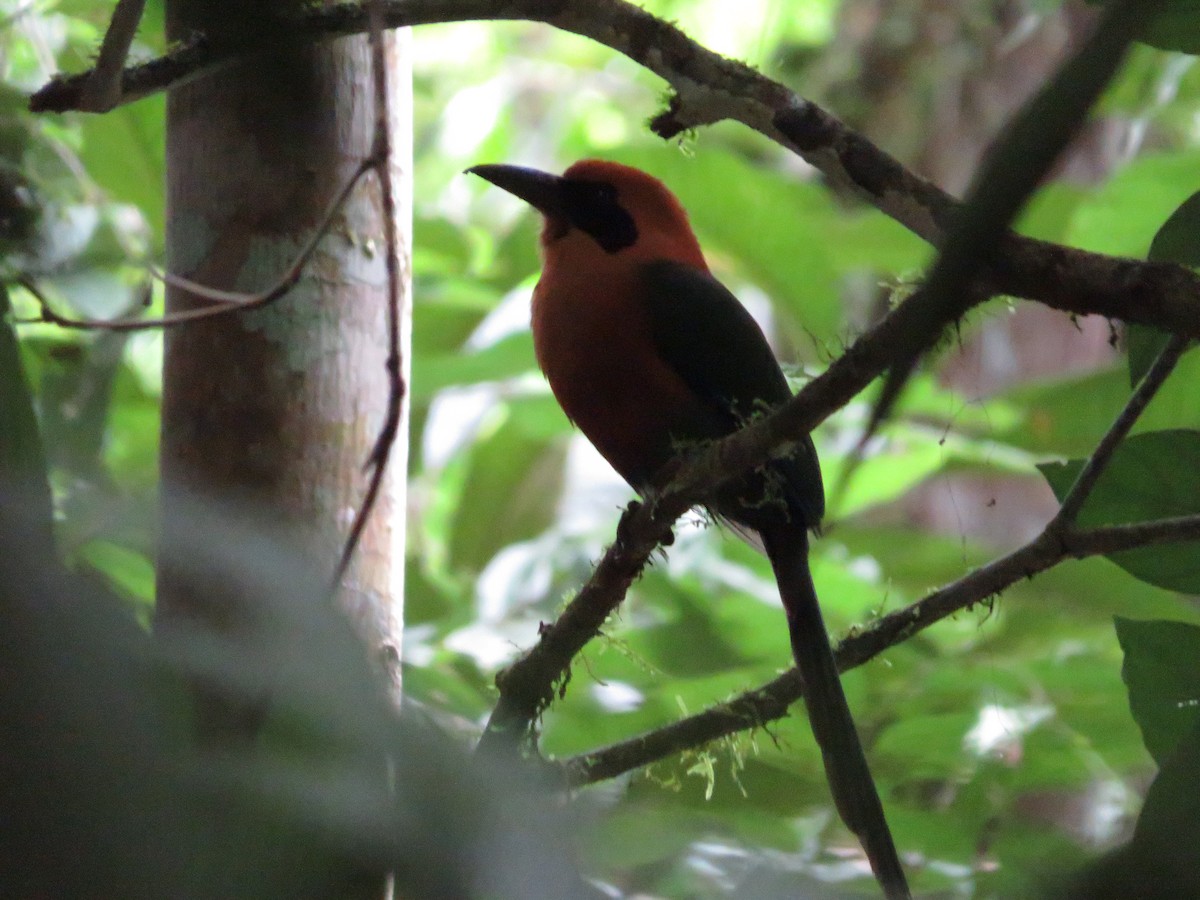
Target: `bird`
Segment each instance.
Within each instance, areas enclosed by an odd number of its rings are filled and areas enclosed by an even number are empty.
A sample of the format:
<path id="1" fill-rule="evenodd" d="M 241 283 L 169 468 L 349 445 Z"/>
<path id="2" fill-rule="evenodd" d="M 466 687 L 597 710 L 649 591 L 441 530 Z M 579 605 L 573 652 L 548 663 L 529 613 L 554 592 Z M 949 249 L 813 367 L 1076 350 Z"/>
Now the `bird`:
<path id="1" fill-rule="evenodd" d="M 509 164 L 482 164 L 466 170 L 529 204 L 544 217 L 540 238 L 543 266 L 532 296 L 531 326 L 536 359 L 563 411 L 614 469 L 642 496 L 651 496 L 677 461 L 788 401 L 793 392 L 761 328 L 737 298 L 711 273 L 683 205 L 662 181 L 636 168 L 605 160 L 584 159 L 559 174 Z M 720 487 L 707 503 L 710 513 L 740 532 L 756 535 L 772 566 L 786 615 L 793 658 L 802 678 L 804 700 L 838 814 L 860 842 L 888 900 L 910 896 L 906 878 L 843 691 L 809 567 L 809 532 L 818 532 L 825 505 L 820 465 L 811 437 L 804 438 L 789 455 L 772 460 Z"/>

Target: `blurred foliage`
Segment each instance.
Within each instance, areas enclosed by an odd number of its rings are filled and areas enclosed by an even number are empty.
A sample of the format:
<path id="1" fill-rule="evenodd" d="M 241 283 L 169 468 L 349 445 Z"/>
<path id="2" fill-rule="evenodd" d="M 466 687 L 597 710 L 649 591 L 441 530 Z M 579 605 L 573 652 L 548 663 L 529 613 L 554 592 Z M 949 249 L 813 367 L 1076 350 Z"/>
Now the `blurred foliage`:
<path id="1" fill-rule="evenodd" d="M 1176 622 L 1149 622 L 1117 619 L 1117 630 L 1125 655 L 1122 676 L 1129 688 L 1130 706 L 1143 734 L 1146 745 L 1161 767 L 1167 762 L 1200 721 L 1200 675 L 1195 664 L 1200 645 L 1200 627 Z"/>
<path id="2" fill-rule="evenodd" d="M 1081 511 L 1079 522 L 1083 527 L 1129 524 L 1188 515 L 1200 514 L 1200 431 L 1179 429 L 1150 432 L 1131 436 L 1119 446 Z M 1112 554 L 1111 560 L 1143 581 L 1182 593 L 1200 594 L 1200 563 L 1197 542 L 1146 547 Z M 1061 501 L 1082 471 L 1085 460 L 1071 460 L 1063 464 L 1047 464 L 1040 469 Z"/>
<path id="3" fill-rule="evenodd" d="M 683 199 L 715 271 L 761 317 L 797 385 L 824 366 L 919 273 L 932 251 L 889 219 L 835 194 L 792 156 L 728 122 L 666 146 L 644 128 L 663 101 L 661 82 L 606 49 L 540 25 L 467 23 L 419 29 L 414 50 L 414 331 L 405 686 L 439 729 L 472 736 L 495 700 L 492 678 L 583 583 L 630 492 L 574 434 L 537 373 L 526 325 L 528 296 L 537 274 L 536 221 L 510 197 L 460 173 L 473 163 L 509 161 L 552 169 L 593 154 L 637 165 L 664 179 Z M 1148 578 L 1187 567 L 1186 550 L 1158 546 L 1146 567 L 1097 559 L 1068 563 L 913 638 L 844 678 L 894 830 L 921 894 L 1015 897 L 1128 837 L 1154 765 L 1125 698 L 1115 616 L 1200 623 L 1189 580 Z M 869 391 L 815 434 L 832 501 L 825 537 L 814 545 L 814 574 L 831 631 L 838 635 L 963 575 L 1028 537 L 1028 521 L 997 542 L 972 528 L 1011 496 L 1053 507 L 1038 466 L 1060 493 L 1130 395 L 1128 364 L 1143 372 L 1153 341 L 1133 360 L 980 395 L 955 386 L 933 359 L 850 481 L 843 466 L 869 411 Z M 29 117 L 22 98 L 58 68 L 77 72 L 91 60 L 112 5 L 94 0 L 0 0 L 3 83 L 0 87 L 0 263 L 18 316 L 37 312 L 16 278 L 32 278 L 53 304 L 87 316 L 119 315 L 148 301 L 143 260 L 161 261 L 164 219 L 163 98 L 150 98 L 101 116 Z M 805 719 L 800 714 L 580 794 L 583 865 L 615 891 L 679 897 L 801 895 L 816 881 L 868 896 L 872 888 L 852 838 L 836 820 Z M 773 678 L 789 661 L 786 632 L 766 560 L 730 536 L 691 520 L 576 666 L 570 688 L 543 721 L 543 749 L 562 758 L 663 724 Z M 40 423 L 64 571 L 45 590 L 77 577 L 146 623 L 153 603 L 153 514 L 161 337 L 129 337 L 20 325 L 20 358 Z M 1094 183 L 1048 182 L 1021 219 L 1026 233 L 1112 254 L 1165 257 L 1195 263 L 1195 215 L 1175 212 L 1200 188 L 1200 75 L 1191 58 L 1140 47 L 1106 95 L 1099 112 L 1135 123 L 1137 139 L 1115 173 Z M 847 55 L 843 0 L 660 0 L 644 4 L 718 51 L 745 59 L 803 91 L 808 76 L 828 81 L 832 59 L 848 83 L 864 63 Z M 1095 521 L 1130 521 L 1196 507 L 1199 354 L 1190 352 L 1145 415 L 1094 501 Z M 912 512 L 915 495 L 941 489 L 964 524 L 940 530 Z M 161 4 L 152 3 L 134 55 L 161 51 Z M 1008 312 L 997 302 L 967 323 L 942 358 Z M 1195 36 L 1196 11 L 1180 0 L 1173 33 Z M 351 844 L 361 823 L 342 810 L 330 823 Z M 1029 3 L 1029 16 L 1055 16 L 1059 3 Z M 1125 651 L 1150 639 L 1123 625 Z M 96 651 L 126 653 L 135 633 Z M 16 391 L 6 365 L 0 398 Z M 96 626 L 97 643 L 120 626 Z"/>

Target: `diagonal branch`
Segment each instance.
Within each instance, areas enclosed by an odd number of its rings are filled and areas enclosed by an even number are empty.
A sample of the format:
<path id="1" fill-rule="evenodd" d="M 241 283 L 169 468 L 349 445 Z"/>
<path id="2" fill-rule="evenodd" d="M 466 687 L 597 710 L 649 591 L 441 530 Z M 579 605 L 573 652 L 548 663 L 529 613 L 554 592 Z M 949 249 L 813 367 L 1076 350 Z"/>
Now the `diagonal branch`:
<path id="1" fill-rule="evenodd" d="M 833 182 L 852 187 L 858 195 L 930 243 L 940 246 L 960 206 L 952 197 L 903 167 L 899 162 L 823 109 L 741 63 L 723 58 L 691 40 L 679 29 L 622 0 L 386 0 L 383 12 L 388 27 L 472 20 L 522 20 L 544 22 L 611 47 L 666 80 L 676 92 L 670 106 L 651 126 L 665 139 L 691 128 L 727 119 L 739 121 L 803 157 Z M 988 291 L 1036 300 L 1054 308 L 1077 314 L 1096 314 L 1154 326 L 1200 339 L 1200 277 L 1181 265 L 1109 257 L 1005 233 L 982 275 Z M 235 50 L 199 38 L 163 57 L 125 71 L 121 102 L 143 97 L 231 62 Z M 297 21 L 297 29 L 317 40 L 367 31 L 367 12 L 360 4 L 344 3 L 307 10 Z M 77 108 L 87 73 L 53 81 L 34 94 L 29 104 L 35 111 L 63 111 Z"/>
<path id="2" fill-rule="evenodd" d="M 369 157 L 360 164 L 335 197 L 318 225 L 282 275 L 269 287 L 257 293 L 240 293 L 211 288 L 173 274 L 153 271 L 164 283 L 180 288 L 210 304 L 179 311 L 155 318 L 132 318 L 102 319 L 69 317 L 55 311 L 49 300 L 31 278 L 22 278 L 18 281 L 38 303 L 39 315 L 35 320 L 49 323 L 68 329 L 116 332 L 128 332 L 175 327 L 201 320 L 250 311 L 270 305 L 285 296 L 300 280 L 310 259 L 331 228 L 336 217 L 363 176 L 378 165 L 373 157 Z"/>
<path id="3" fill-rule="evenodd" d="M 1073 526 L 1083 505 L 1103 473 L 1116 449 L 1174 369 L 1180 357 L 1189 344 L 1188 340 L 1176 335 L 1168 341 L 1121 411 L 1088 459 L 1062 502 L 1050 527 L 1067 528 Z"/>
<path id="4" fill-rule="evenodd" d="M 888 374 L 863 438 L 864 444 L 888 415 L 921 355 L 936 343 L 945 327 L 959 318 L 973 303 L 971 287 L 976 275 L 1055 160 L 1061 155 L 1123 60 L 1140 24 L 1163 0 L 1113 0 L 1088 40 L 1016 114 L 976 173 L 966 199 L 921 290 L 922 323 L 902 337 L 906 343 Z"/>
<path id="5" fill-rule="evenodd" d="M 521 741 L 553 697 L 555 685 L 566 679 L 573 656 L 592 638 L 624 598 L 625 593 L 675 519 L 719 489 L 725 481 L 775 455 L 786 455 L 795 444 L 794 434 L 807 434 L 884 370 L 896 352 L 895 332 L 907 328 L 909 317 L 924 315 L 909 298 L 854 344 L 822 374 L 810 382 L 787 404 L 683 463 L 664 492 L 647 505 L 632 504 L 622 517 L 617 538 L 583 589 L 556 623 L 543 630 L 537 645 L 496 678 L 502 695 L 484 733 L 484 743 L 493 744 L 499 739 Z M 998 593 L 1017 579 L 1040 572 L 1088 545 L 1086 535 L 1109 534 L 1108 529 L 1082 533 L 1066 531 L 1056 516 L 1037 540 L 907 609 L 881 618 L 839 650 L 839 661 L 856 643 L 872 639 L 881 641 L 870 655 L 855 659 L 856 665 L 910 634 L 910 628 L 927 626 L 962 608 Z M 1118 417 L 1118 423 L 1127 418 L 1129 408 L 1142 408 L 1173 366 L 1173 348 L 1187 343 L 1176 337 L 1160 357 Z M 1140 524 L 1115 533 L 1127 539 L 1133 534 L 1146 542 L 1176 539 Z M 1089 554 L 1111 552 L 1111 548 L 1099 543 Z M 782 695 L 770 690 L 768 698 L 773 701 Z"/>
<path id="6" fill-rule="evenodd" d="M 787 455 L 804 436 L 849 401 L 889 366 L 895 357 L 897 335 L 912 327 L 912 319 L 921 314 L 910 297 L 860 338 L 824 372 L 804 386 L 795 397 L 768 416 L 764 416 L 681 463 L 663 491 L 646 504 L 631 503 L 618 526 L 617 539 L 607 551 L 588 582 L 555 623 L 543 629 L 537 644 L 496 677 L 501 696 L 485 730 L 484 743 L 489 745 L 501 739 L 520 741 L 529 733 L 533 722 L 554 696 L 555 686 L 567 677 L 572 657 L 591 639 L 624 599 L 625 593 L 676 520 L 690 508 L 702 504 L 727 481 L 773 457 Z"/>
<path id="7" fill-rule="evenodd" d="M 1168 342 L 1099 443 L 1057 513 L 1034 540 L 907 607 L 881 617 L 841 642 L 835 651 L 840 672 L 859 665 L 948 616 L 994 596 L 1021 579 L 1031 578 L 1068 558 L 1082 558 L 1159 543 L 1184 541 L 1200 536 L 1200 515 L 1084 530 L 1074 528 L 1075 517 L 1116 448 L 1169 375 L 1189 341 L 1176 335 Z M 649 733 L 561 763 L 568 783 L 575 785 L 595 782 L 785 715 L 790 704 L 802 696 L 802 683 L 794 669 L 768 684 L 708 710 Z M 867 340 L 887 340 L 883 326 L 900 314 L 903 305 L 826 372 L 833 372 Z M 818 379 L 800 392 L 788 406 L 798 407 Z M 745 430 L 721 443 L 726 444 L 743 435 Z M 762 423 L 781 417 L 778 413 Z"/>
<path id="8" fill-rule="evenodd" d="M 598 634 L 606 619 L 619 606 L 631 584 L 639 577 L 654 550 L 671 540 L 671 527 L 677 516 L 634 501 L 624 511 L 617 528 L 617 538 L 607 550 L 588 581 L 555 622 L 541 630 L 538 643 L 496 677 L 500 698 L 488 721 L 479 745 L 485 751 L 520 746 L 530 734 L 534 721 L 553 699 L 556 685 L 564 683 L 575 655 Z"/>
<path id="9" fill-rule="evenodd" d="M 1200 539 L 1200 514 L 1142 523 L 1107 527 L 1057 534 L 1049 527 L 1030 543 L 984 566 L 915 603 L 881 617 L 840 642 L 835 653 L 841 672 L 858 666 L 943 619 L 985 601 L 1014 584 L 1048 570 L 1068 558 L 1080 559 L 1161 543 L 1179 542 Z M 793 668 L 767 684 L 664 727 L 588 753 L 554 763 L 569 786 L 580 786 L 605 780 L 721 738 L 782 718 L 803 692 L 798 672 Z"/>
<path id="10" fill-rule="evenodd" d="M 97 112 L 105 112 L 115 107 L 120 100 L 123 71 L 132 42 L 143 14 L 145 0 L 119 0 L 103 40 L 96 65 L 91 71 L 80 93 L 80 105 L 82 109 Z"/>
<path id="11" fill-rule="evenodd" d="M 1165 542 L 1191 540 L 1200 535 L 1200 515 L 1085 530 L 1074 529 L 1076 516 L 1116 448 L 1171 373 L 1189 341 L 1177 335 L 1166 344 L 1083 468 L 1056 515 L 1034 540 L 902 610 L 887 614 L 841 642 L 835 652 L 840 672 L 858 666 L 940 620 L 999 594 L 1017 581 L 1037 575 L 1068 558 L 1078 559 Z M 803 695 L 803 685 L 794 669 L 755 690 L 654 731 L 560 763 L 570 785 L 581 785 L 603 780 L 785 715 L 789 706 Z M 864 341 L 887 341 L 886 320 L 829 368 L 828 375 L 850 356 L 861 352 Z M 798 417 L 812 383 L 788 405 Z M 888 318 L 898 317 L 903 305 Z M 782 415 L 777 412 L 761 425 Z M 730 443 L 745 431 L 721 443 Z"/>

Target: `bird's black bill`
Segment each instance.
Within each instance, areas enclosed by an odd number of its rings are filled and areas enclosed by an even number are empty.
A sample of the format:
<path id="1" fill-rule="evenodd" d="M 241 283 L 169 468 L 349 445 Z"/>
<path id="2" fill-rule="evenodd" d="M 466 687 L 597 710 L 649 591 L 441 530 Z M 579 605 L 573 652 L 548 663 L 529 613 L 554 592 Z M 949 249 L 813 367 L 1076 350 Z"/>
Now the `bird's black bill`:
<path id="1" fill-rule="evenodd" d="M 562 177 L 531 168 L 502 164 L 483 164 L 466 169 L 466 173 L 479 176 L 528 203 L 544 215 L 549 216 L 567 217 Z"/>
<path id="2" fill-rule="evenodd" d="M 579 229 L 593 238 L 606 252 L 615 253 L 634 244 L 638 237 L 638 230 L 632 216 L 620 204 L 617 191 L 613 185 L 604 181 L 563 177 L 528 168 L 503 164 L 486 164 L 473 167 L 465 171 L 479 176 L 530 204 L 551 222 L 560 225 L 554 232 L 555 238 L 568 234 L 569 226 Z"/>

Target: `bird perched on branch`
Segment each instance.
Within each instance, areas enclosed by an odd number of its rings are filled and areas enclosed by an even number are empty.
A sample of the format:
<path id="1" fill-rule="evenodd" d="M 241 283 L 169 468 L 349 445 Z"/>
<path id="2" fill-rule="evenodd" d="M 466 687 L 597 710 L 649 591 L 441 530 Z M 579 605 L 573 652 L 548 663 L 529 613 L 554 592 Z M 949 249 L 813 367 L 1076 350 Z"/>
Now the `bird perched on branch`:
<path id="1" fill-rule="evenodd" d="M 739 301 L 711 275 L 683 207 L 662 182 L 639 170 L 606 161 L 584 160 L 559 175 L 508 165 L 481 165 L 468 170 L 529 203 L 545 217 L 541 238 L 545 267 L 533 294 L 532 327 L 537 359 L 565 413 L 625 480 L 642 495 L 662 485 L 655 481 L 680 454 L 728 434 L 792 397 L 788 384 L 760 328 Z M 792 453 L 727 482 L 708 503 L 712 512 L 741 530 L 756 532 L 772 565 L 786 613 L 794 659 L 803 679 L 805 703 L 841 820 L 859 837 L 888 898 L 909 897 L 906 881 L 842 688 L 808 566 L 808 533 L 818 528 L 825 506 L 820 468 L 812 440 L 805 438 Z"/>

